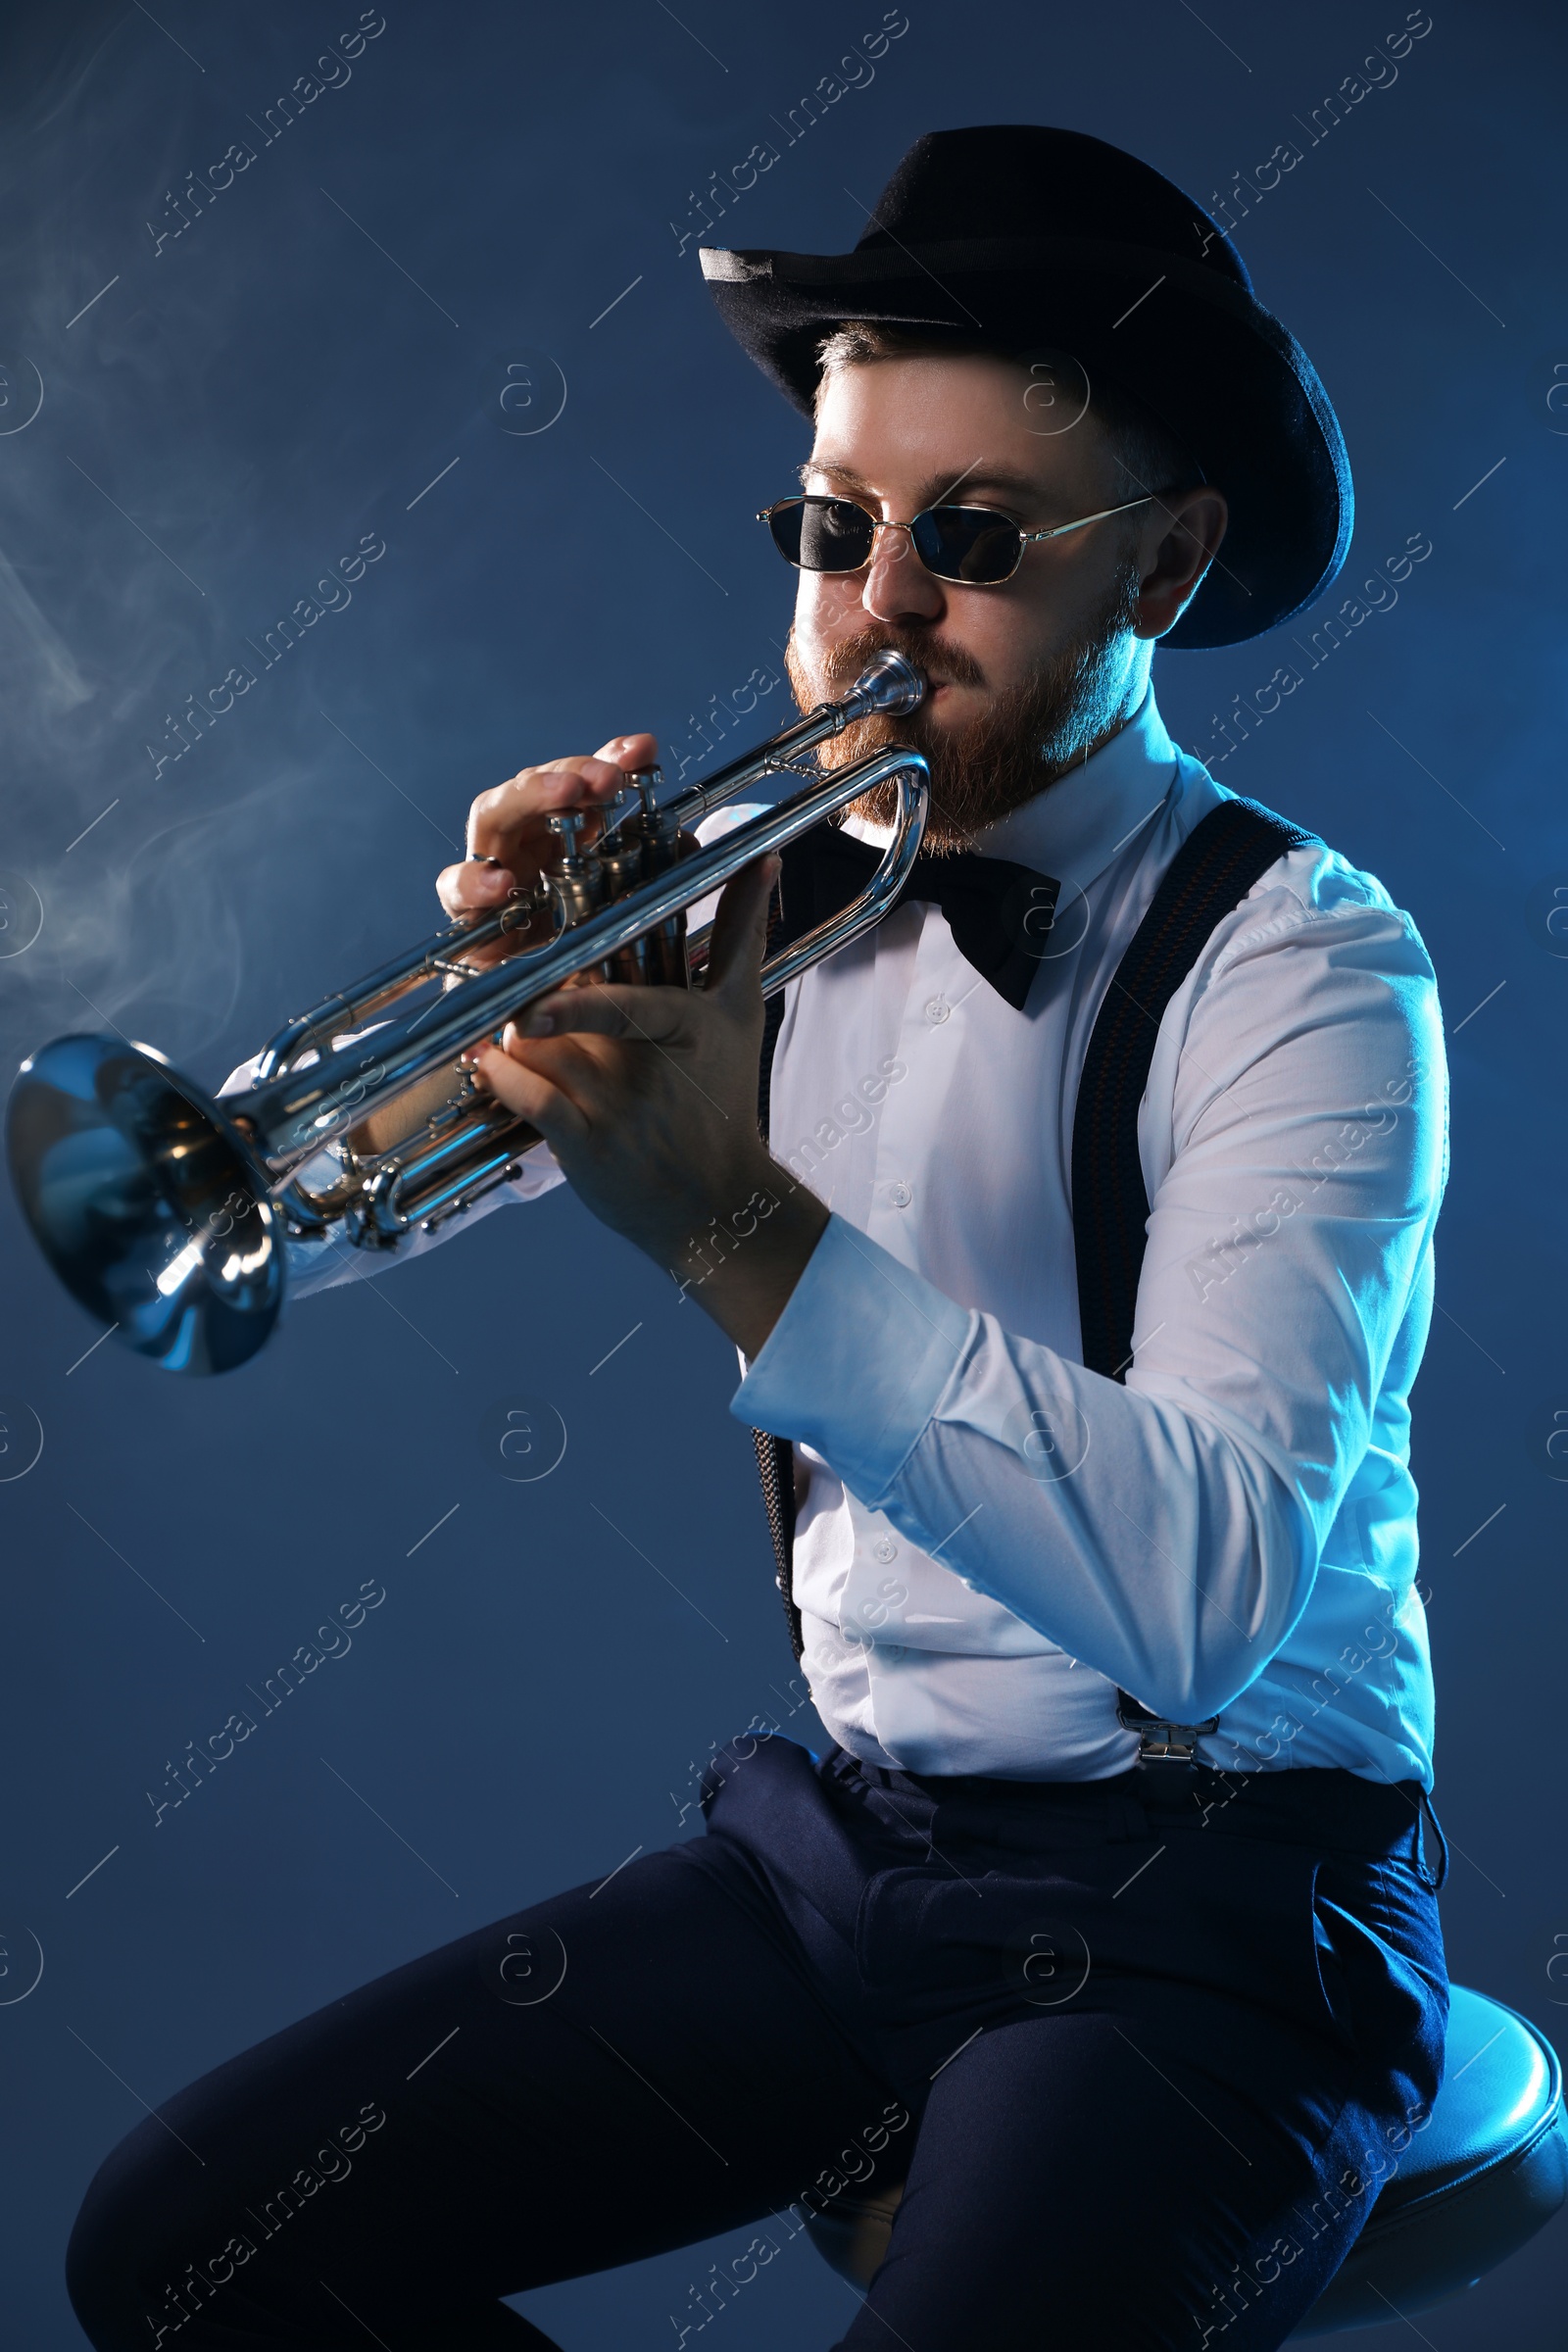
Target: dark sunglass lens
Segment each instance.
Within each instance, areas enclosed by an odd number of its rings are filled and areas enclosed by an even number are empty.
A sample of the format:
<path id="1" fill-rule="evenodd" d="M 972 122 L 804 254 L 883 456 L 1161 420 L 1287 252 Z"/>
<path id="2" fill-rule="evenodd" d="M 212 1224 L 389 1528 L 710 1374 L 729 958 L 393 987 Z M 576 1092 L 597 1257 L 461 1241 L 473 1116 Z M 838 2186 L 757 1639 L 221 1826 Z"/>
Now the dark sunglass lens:
<path id="1" fill-rule="evenodd" d="M 768 511 L 766 517 L 771 538 L 781 554 L 792 564 L 800 565 L 804 502 L 799 499 L 781 503 Z"/>
<path id="2" fill-rule="evenodd" d="M 804 569 L 824 572 L 852 571 L 863 565 L 870 556 L 873 537 L 871 519 L 860 508 L 844 499 L 808 499 L 803 502 L 797 561 Z"/>
<path id="3" fill-rule="evenodd" d="M 926 566 L 940 577 L 972 584 L 994 584 L 1009 578 L 1017 564 L 1021 545 L 1018 527 L 1004 516 L 983 510 L 950 506 L 935 509 L 916 519 L 913 534 L 916 550 Z"/>

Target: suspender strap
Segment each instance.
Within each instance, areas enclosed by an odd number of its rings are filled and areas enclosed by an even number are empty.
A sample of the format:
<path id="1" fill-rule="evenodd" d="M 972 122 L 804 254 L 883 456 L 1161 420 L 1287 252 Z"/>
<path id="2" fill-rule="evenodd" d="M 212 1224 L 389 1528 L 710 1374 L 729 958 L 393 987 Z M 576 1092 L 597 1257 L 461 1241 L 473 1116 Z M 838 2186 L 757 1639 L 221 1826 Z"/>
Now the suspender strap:
<path id="1" fill-rule="evenodd" d="M 1150 1211 L 1138 1151 L 1138 1118 L 1161 1018 L 1215 928 L 1281 856 L 1319 839 L 1248 799 L 1229 799 L 1200 821 L 1173 859 L 1112 979 L 1091 1035 L 1075 1107 L 1071 1174 L 1083 1361 L 1087 1367 L 1123 1383 L 1132 1359 L 1132 1336 Z M 797 1659 L 803 1652 L 802 1618 L 793 1596 L 791 1561 L 795 1516 L 792 1450 L 787 1441 L 754 1430 L 764 1503 L 775 1555 L 776 1576 Z M 1141 1735 L 1140 1761 L 1160 1757 L 1190 1762 L 1199 1734 L 1213 1727 L 1169 1724 L 1118 1690 L 1118 1718 Z M 771 1064 L 783 1014 L 782 994 L 768 1005 L 760 1069 L 759 1125 L 767 1139 Z M 809 925 L 803 919 L 790 928 L 787 918 L 769 934 L 770 953 Z"/>
<path id="2" fill-rule="evenodd" d="M 780 1593 L 797 1662 L 804 1657 L 804 1637 L 801 1612 L 794 1599 L 792 1566 L 795 1513 L 793 1451 L 789 1442 L 756 1428 L 752 1433 L 758 1460 L 764 1508 L 775 1556 L 775 1583 Z"/>
<path id="3" fill-rule="evenodd" d="M 1161 1018 L 1220 919 L 1237 906 L 1268 867 L 1290 850 L 1315 844 L 1317 838 L 1246 799 L 1230 799 L 1200 822 L 1172 860 L 1110 984 L 1090 1039 L 1077 1097 L 1072 1143 L 1072 1204 L 1084 1365 L 1122 1383 L 1131 1362 L 1135 1311 L 1150 1211 L 1138 1151 L 1138 1119 Z"/>
<path id="4" fill-rule="evenodd" d="M 1217 925 L 1281 855 L 1317 839 L 1251 802 L 1232 798 L 1202 819 L 1174 858 L 1107 990 L 1089 1042 L 1077 1099 L 1072 1145 L 1072 1200 L 1083 1358 L 1087 1367 L 1124 1384 L 1133 1356 L 1133 1328 L 1150 1213 L 1138 1147 L 1138 1120 L 1161 1018 Z M 1217 1717 L 1196 1726 L 1163 1720 L 1124 1690 L 1117 1690 L 1117 1720 L 1140 1735 L 1139 1763 L 1194 1763 L 1199 1738 L 1217 1729 Z"/>

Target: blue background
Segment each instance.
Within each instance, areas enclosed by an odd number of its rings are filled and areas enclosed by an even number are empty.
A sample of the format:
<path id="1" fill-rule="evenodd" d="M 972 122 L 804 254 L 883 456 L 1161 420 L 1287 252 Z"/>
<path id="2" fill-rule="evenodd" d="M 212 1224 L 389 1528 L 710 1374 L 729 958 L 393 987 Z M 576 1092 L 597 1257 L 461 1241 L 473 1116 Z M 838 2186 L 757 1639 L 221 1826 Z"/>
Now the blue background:
<path id="1" fill-rule="evenodd" d="M 1303 159 L 1237 231 L 1259 291 L 1311 352 L 1343 418 L 1359 491 L 1347 591 L 1417 533 L 1434 553 L 1216 772 L 1325 835 L 1412 910 L 1438 964 L 1452 1038 L 1453 1163 L 1414 1440 L 1439 1690 L 1439 1802 L 1456 1853 L 1443 1908 L 1454 1975 L 1519 2005 L 1560 2042 L 1568 2018 L 1567 1902 L 1561 1841 L 1564 1464 L 1546 1446 L 1568 1388 L 1562 1346 L 1562 1031 L 1568 976 L 1544 918 L 1568 860 L 1562 783 L 1561 504 L 1568 441 L 1560 98 L 1564 38 L 1556 9 L 1443 1 L 1396 74 L 1310 146 L 1300 122 L 1405 18 L 1402 6 L 1131 3 L 1112 12 L 917 0 L 873 74 L 787 146 L 779 121 L 882 16 L 874 0 L 458 10 L 387 0 L 385 32 L 271 144 L 255 125 L 357 10 L 13 6 L 1 30 L 0 671 L 4 692 L 0 1025 L 7 1067 L 61 1029 L 119 1025 L 214 1084 L 290 1013 L 422 933 L 470 796 L 523 763 L 648 725 L 699 773 L 701 714 L 779 664 L 790 582 L 751 518 L 806 450 L 805 427 L 726 338 L 700 282 L 693 194 L 766 139 L 782 152 L 707 241 L 846 250 L 906 145 L 926 128 L 1025 118 L 1088 129 L 1143 154 L 1203 201 L 1294 138 Z M 659 1272 L 561 1195 L 479 1223 L 419 1265 L 303 1303 L 266 1356 L 234 1378 L 182 1385 L 94 1338 L 1 1200 L 0 1659 L 4 1659 L 0 2228 L 7 2332 L 40 2350 L 81 2342 L 61 2285 L 64 2239 L 90 2173 L 141 2111 L 230 2052 L 445 1937 L 678 1834 L 703 1756 L 759 1712 L 813 1738 L 795 1696 L 729 1348 Z M 737 2239 L 530 2296 L 523 2307 L 580 2351 L 667 2343 L 690 2285 Z M 158 1828 L 146 1792 L 368 1578 L 387 1595 L 337 1658 Z M 1562 2223 L 1467 2298 L 1420 2320 L 1441 2350 L 1561 2342 Z M 850 2309 L 843 2286 L 797 2241 L 726 2325 L 754 2352 L 828 2341 Z M 1295 657 L 1286 631 L 1222 653 L 1159 655 L 1155 681 L 1172 733 L 1204 754 L 1216 712 Z M 560 1469 L 531 1486 L 497 1476 L 486 1417 L 519 1394 L 553 1403 L 568 1436 Z M 386 553 L 270 669 L 246 652 L 368 533 Z M 257 683 L 176 762 L 167 717 L 249 660 Z M 176 238 L 167 194 L 239 139 L 257 160 Z M 783 721 L 782 687 L 730 728 L 737 747 Z M 502 412 L 509 365 L 534 406 Z"/>

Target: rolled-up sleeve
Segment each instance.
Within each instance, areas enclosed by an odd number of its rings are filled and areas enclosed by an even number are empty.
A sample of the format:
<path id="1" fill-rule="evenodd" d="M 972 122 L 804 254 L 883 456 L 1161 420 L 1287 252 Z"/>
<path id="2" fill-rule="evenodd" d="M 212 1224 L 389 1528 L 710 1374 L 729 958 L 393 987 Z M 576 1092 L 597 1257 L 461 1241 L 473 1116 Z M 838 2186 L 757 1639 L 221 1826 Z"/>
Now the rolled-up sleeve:
<path id="1" fill-rule="evenodd" d="M 1232 933 L 1179 1006 L 1170 1154 L 1155 1187 L 1125 1386 L 954 1301 L 836 1214 L 731 1405 L 737 1416 L 814 1449 L 858 1498 L 968 1584 L 1164 1715 L 1199 1722 L 1230 1704 L 1266 1667 L 1305 1606 L 1335 1518 L 1367 1456 L 1405 1449 L 1404 1397 L 1431 1313 L 1431 1236 L 1446 1174 L 1446 1083 L 1434 975 L 1414 927 L 1385 901 L 1307 908 L 1282 892 Z"/>

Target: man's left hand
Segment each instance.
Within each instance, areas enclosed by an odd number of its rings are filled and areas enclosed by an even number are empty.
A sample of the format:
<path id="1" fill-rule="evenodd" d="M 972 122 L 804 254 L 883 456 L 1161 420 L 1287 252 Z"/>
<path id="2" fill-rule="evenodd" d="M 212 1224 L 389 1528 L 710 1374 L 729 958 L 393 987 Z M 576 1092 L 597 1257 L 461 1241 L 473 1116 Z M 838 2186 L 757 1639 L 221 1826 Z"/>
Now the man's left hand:
<path id="1" fill-rule="evenodd" d="M 769 894 L 780 862 L 772 856 L 741 871 L 722 893 L 712 933 L 706 985 L 700 991 L 593 983 L 570 986 L 538 1001 L 474 1059 L 482 1084 L 544 1137 L 568 1181 L 594 1214 L 670 1271 L 751 1360 L 760 1351 L 828 1220 L 827 1208 L 769 1155 L 757 1127 L 757 1086 L 764 1008 L 760 983 Z"/>

